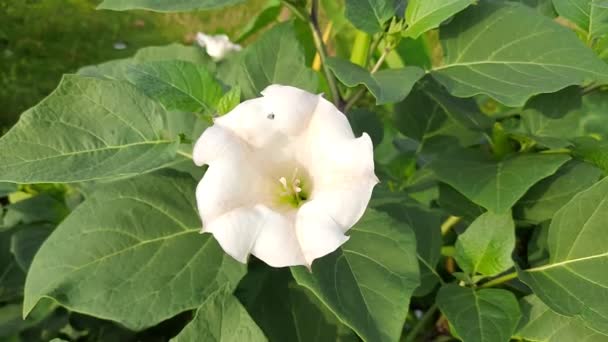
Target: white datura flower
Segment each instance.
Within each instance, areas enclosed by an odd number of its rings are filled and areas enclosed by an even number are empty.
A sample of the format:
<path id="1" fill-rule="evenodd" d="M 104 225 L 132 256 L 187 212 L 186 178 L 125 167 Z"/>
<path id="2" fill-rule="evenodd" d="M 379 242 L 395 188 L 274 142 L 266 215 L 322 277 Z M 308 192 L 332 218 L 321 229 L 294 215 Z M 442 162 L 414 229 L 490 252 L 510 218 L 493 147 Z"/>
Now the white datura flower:
<path id="1" fill-rule="evenodd" d="M 205 130 L 194 146 L 193 161 L 200 166 L 208 164 L 208 169 L 196 189 L 197 204 L 204 231 L 213 234 L 226 253 L 245 264 L 250 253 L 274 267 L 303 265 L 309 268 L 314 260 L 332 252 L 349 239 L 345 234 L 362 216 L 370 199 L 373 187 L 379 182 L 374 173 L 373 148 L 370 137 L 366 134 L 356 139 L 346 117 L 332 104 L 322 97 L 291 86 L 271 85 L 261 92 L 263 96 L 243 102 L 226 115 L 216 118 L 213 125 Z"/>
<path id="2" fill-rule="evenodd" d="M 196 36 L 196 40 L 198 44 L 202 47 L 206 49 L 207 54 L 212 57 L 216 62 L 222 59 L 231 52 L 239 51 L 243 48 L 240 45 L 232 43 L 227 35 L 222 34 L 218 35 L 207 35 L 203 33 L 198 32 Z"/>

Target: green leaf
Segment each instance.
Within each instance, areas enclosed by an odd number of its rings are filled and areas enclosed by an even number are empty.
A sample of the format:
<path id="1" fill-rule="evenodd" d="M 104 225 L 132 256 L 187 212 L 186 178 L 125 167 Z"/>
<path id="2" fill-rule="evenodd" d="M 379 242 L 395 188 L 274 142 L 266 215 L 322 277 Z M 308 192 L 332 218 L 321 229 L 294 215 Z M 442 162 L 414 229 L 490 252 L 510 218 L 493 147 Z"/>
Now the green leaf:
<path id="1" fill-rule="evenodd" d="M 536 295 L 554 311 L 562 315 L 579 317 L 592 329 L 608 335 L 608 302 L 600 299 L 608 296 L 608 279 L 602 270 L 608 261 L 608 235 L 604 233 L 608 220 L 608 177 L 578 194 L 555 214 L 550 226 L 548 236 L 548 246 L 550 257 L 547 264 L 518 272 L 521 279 L 530 286 Z"/>
<path id="2" fill-rule="evenodd" d="M 584 135 L 585 131 L 584 126 L 585 122 L 584 117 L 588 115 L 582 107 L 582 99 L 580 86 L 571 86 L 554 93 L 537 95 L 529 100 L 521 114 L 521 119 L 517 122 L 506 122 L 505 126 L 505 130 L 516 137 L 521 136 L 531 139 L 543 146 L 553 149 L 565 148 L 571 144 L 568 139 Z"/>
<path id="3" fill-rule="evenodd" d="M 352 22 L 354 26 L 361 30 L 371 34 L 382 31 L 384 29 L 384 25 L 390 18 L 394 16 L 397 5 L 397 1 L 393 0 L 345 0 L 345 15 L 348 20 Z"/>
<path id="4" fill-rule="evenodd" d="M 605 82 L 608 76 L 608 67 L 570 31 L 531 9 L 517 4 L 488 2 L 483 1 L 459 14 L 452 22 L 441 30 L 441 40 L 444 45 L 446 55 L 443 64 L 432 69 L 432 75 L 445 86 L 454 95 L 460 97 L 469 97 L 479 94 L 486 94 L 508 106 L 522 106 L 529 97 L 536 94 L 553 92 L 570 85 L 581 84 L 590 79 Z"/>
<path id="5" fill-rule="evenodd" d="M 159 61 L 132 65 L 127 67 L 126 78 L 146 95 L 160 102 L 167 111 L 178 110 L 192 112 L 203 112 L 210 113 L 214 110 L 223 93 L 220 84 L 214 79 L 213 75 L 204 68 L 193 63 L 182 61 Z"/>
<path id="6" fill-rule="evenodd" d="M 405 15 L 408 27 L 403 34 L 408 37 L 417 38 L 425 32 L 438 27 L 443 22 L 475 2 L 475 0 L 410 0 L 407 7 Z"/>
<path id="7" fill-rule="evenodd" d="M 605 0 L 553 0 L 553 2 L 555 9 L 559 15 L 573 22 L 581 29 L 588 33 L 590 39 L 597 38 L 604 34 L 608 33 L 608 9 L 605 4 Z"/>
<path id="8" fill-rule="evenodd" d="M 350 238 L 339 250 L 314 262 L 311 273 L 302 267 L 292 268 L 292 272 L 297 282 L 310 290 L 325 303 L 334 314 L 366 341 L 398 341 L 407 312 L 409 299 L 413 291 L 419 284 L 419 274 L 415 251 L 415 236 L 406 224 L 396 222 L 387 215 L 368 209 L 365 215 L 350 231 Z"/>
<path id="9" fill-rule="evenodd" d="M 338 341 L 342 330 L 348 329 L 338 322 L 334 315 L 307 290 L 294 284 L 288 269 L 275 269 L 267 267 L 250 269 L 239 285 L 236 294 L 256 322 L 264 332 L 270 341 L 319 342 L 333 342 Z"/>
<path id="10" fill-rule="evenodd" d="M 228 6 L 244 2 L 244 0 L 103 0 L 101 4 L 98 5 L 97 9 L 105 9 L 119 11 L 141 9 L 162 12 L 179 12 L 214 9 Z"/>
<path id="11" fill-rule="evenodd" d="M 193 319 L 175 338 L 171 339 L 172 342 L 225 341 L 248 341 L 255 342 L 267 340 L 261 330 L 255 323 L 241 304 L 232 294 L 230 289 L 223 288 L 219 290 L 207 297 L 203 303 L 197 310 Z"/>
<path id="12" fill-rule="evenodd" d="M 6 228 L 22 223 L 26 224 L 38 222 L 47 222 L 58 223 L 69 213 L 65 205 L 53 197 L 42 192 L 41 194 L 9 205 L 5 207 L 5 215 L 1 224 L 0 227 L 4 226 Z"/>
<path id="13" fill-rule="evenodd" d="M 441 277 L 436 270 L 436 266 L 440 259 L 440 251 L 442 243 L 441 226 L 441 216 L 439 212 L 425 207 L 412 201 L 403 201 L 403 196 L 400 196 L 401 200 L 400 203 L 391 203 L 383 205 L 377 207 L 378 210 L 386 212 L 398 221 L 408 224 L 414 232 L 416 237 L 417 257 L 419 262 L 420 276 L 420 284 L 414 291 L 414 296 L 424 296 L 433 291 Z"/>
<path id="14" fill-rule="evenodd" d="M 406 136 L 420 143 L 416 148 L 416 153 L 428 154 L 433 155 L 451 149 L 470 146 L 479 142 L 481 134 L 462 125 L 461 122 L 455 120 L 448 116 L 443 108 L 440 104 L 433 100 L 425 93 L 416 89 L 403 101 L 396 105 L 394 113 L 394 122 L 397 129 Z"/>
<path id="15" fill-rule="evenodd" d="M 601 169 L 606 175 L 608 172 L 608 141 L 604 140 L 598 141 L 592 138 L 585 137 L 585 138 L 574 139 L 574 147 L 573 152 L 574 156 L 594 165 Z"/>
<path id="16" fill-rule="evenodd" d="M 500 289 L 489 289 L 475 290 L 454 285 L 448 285 L 441 288 L 436 299 L 439 308 L 447 318 L 457 334 L 463 341 L 490 342 L 507 342 L 517 327 L 521 314 L 516 298 L 511 292 Z"/>
<path id="17" fill-rule="evenodd" d="M 277 21 L 282 8 L 283 8 L 280 0 L 267 0 L 266 4 L 259 14 L 255 15 L 243 28 L 241 28 L 237 38 L 234 40 L 237 42 L 241 42 L 245 40 L 251 36 L 255 34 L 267 26 Z"/>
<path id="18" fill-rule="evenodd" d="M 22 115 L 18 123 L 0 139 L 0 181 L 27 183 L 58 182 L 74 182 L 131 176 L 159 168 L 175 159 L 179 141 L 174 137 L 168 137 L 164 131 L 168 114 L 158 104 L 137 91 L 133 86 L 122 82 L 70 75 L 64 77 L 58 87 L 50 96 Z"/>
<path id="19" fill-rule="evenodd" d="M 599 333 L 585 326 L 582 321 L 576 318 L 564 316 L 555 313 L 536 296 L 532 295 L 520 299 L 520 304 L 522 315 L 518 328 L 513 336 L 528 341 L 559 342 L 584 341 L 587 342 L 604 342 L 608 340 L 608 336 Z"/>
<path id="20" fill-rule="evenodd" d="M 550 220 L 559 209 L 572 199 L 573 196 L 589 187 L 600 179 L 601 171 L 597 168 L 589 164 L 576 161 L 570 161 L 561 168 L 553 175 L 541 181 L 532 187 L 518 203 L 515 210 L 515 216 L 531 223 L 539 223 L 546 220 Z"/>
<path id="21" fill-rule="evenodd" d="M 293 21 L 274 26 L 251 45 L 246 48 L 240 53 L 233 56 L 220 65 L 218 78 L 231 85 L 240 87 L 245 98 L 258 97 L 263 89 L 272 84 L 290 85 L 313 92 L 317 90 L 318 79 L 316 73 L 306 66 L 304 52 L 296 37 Z"/>
<path id="22" fill-rule="evenodd" d="M 33 224 L 16 227 L 16 231 L 12 234 L 10 242 L 10 251 L 13 255 L 17 263 L 25 273 L 27 272 L 36 253 L 42 244 L 48 237 L 54 229 L 54 226 L 50 224 Z"/>
<path id="23" fill-rule="evenodd" d="M 51 298 L 72 311 L 118 322 L 131 329 L 138 330 L 154 325 L 180 312 L 198 307 L 212 293 L 224 286 L 234 288 L 245 271 L 245 267 L 226 255 L 211 235 L 199 235 L 201 223 L 195 208 L 194 190 L 197 183 L 188 175 L 171 172 L 149 174 L 105 185 L 91 195 L 64 220 L 44 243 L 34 258 L 25 283 L 24 314 L 28 314 L 41 298 Z"/>
<path id="24" fill-rule="evenodd" d="M 463 234 L 459 235 L 456 244 L 456 250 L 455 259 L 459 266 L 466 272 L 473 276 L 479 274 L 486 276 L 493 276 L 505 271 L 513 266 L 513 261 L 511 255 L 515 247 L 515 226 L 511 213 L 499 214 L 495 214 L 491 212 L 487 212 L 476 218 Z"/>
<path id="25" fill-rule="evenodd" d="M 474 100 L 470 99 L 455 98 L 448 93 L 445 89 L 434 82 L 425 82 L 423 89 L 424 93 L 432 100 L 437 103 L 450 118 L 459 124 L 459 125 L 472 131 L 487 131 L 491 129 L 494 123 L 494 120 L 482 113 Z"/>
<path id="26" fill-rule="evenodd" d="M 347 60 L 333 57 L 327 59 L 327 66 L 336 76 L 341 82 L 349 87 L 355 87 L 358 85 L 365 85 L 376 99 L 377 105 L 402 101 L 410 92 L 415 83 L 424 76 L 424 70 L 417 67 L 407 67 L 399 69 L 384 69 L 372 74 L 365 69 Z"/>
<path id="27" fill-rule="evenodd" d="M 217 107 L 217 112 L 221 115 L 225 114 L 229 112 L 237 106 L 240 102 L 241 95 L 241 91 L 240 87 L 236 86 L 231 89 L 222 96 L 218 102 Z"/>
<path id="28" fill-rule="evenodd" d="M 564 155 L 536 154 L 517 154 L 501 161 L 496 161 L 484 158 L 481 154 L 470 151 L 463 151 L 459 153 L 449 153 L 433 161 L 430 166 L 440 180 L 450 185 L 463 194 L 472 201 L 495 213 L 505 213 L 537 182 L 555 173 L 560 166 L 567 162 L 570 158 Z"/>
<path id="29" fill-rule="evenodd" d="M 376 113 L 363 108 L 355 108 L 348 113 L 347 117 L 355 135 L 358 137 L 364 133 L 368 133 L 372 141 L 374 146 L 380 145 L 384 137 L 384 129 L 382 121 Z"/>
<path id="30" fill-rule="evenodd" d="M 439 183 L 439 195 L 438 202 L 439 206 L 447 212 L 454 216 L 462 217 L 466 221 L 471 222 L 486 211 L 485 209 L 473 202 L 452 187 L 444 183 Z"/>
<path id="31" fill-rule="evenodd" d="M 0 197 L 3 197 L 9 194 L 18 190 L 18 188 L 17 184 L 12 183 L 8 183 L 0 182 Z"/>
<path id="32" fill-rule="evenodd" d="M 8 231 L 0 232 L 0 301 L 5 302 L 21 297 L 22 295 L 25 278 L 25 272 L 21 269 L 10 251 L 11 236 L 16 229 L 12 229 Z"/>

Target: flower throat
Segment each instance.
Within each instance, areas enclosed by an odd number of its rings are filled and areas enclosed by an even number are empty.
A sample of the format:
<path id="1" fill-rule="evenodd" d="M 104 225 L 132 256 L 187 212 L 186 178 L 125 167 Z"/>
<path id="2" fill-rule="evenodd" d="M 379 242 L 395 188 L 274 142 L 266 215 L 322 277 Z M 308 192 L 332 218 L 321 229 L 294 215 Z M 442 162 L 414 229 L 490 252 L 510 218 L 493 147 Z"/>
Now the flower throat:
<path id="1" fill-rule="evenodd" d="M 283 205 L 287 205 L 294 208 L 298 208 L 309 199 L 310 189 L 310 183 L 304 173 L 299 172 L 299 168 L 295 168 L 290 178 L 280 177 L 278 181 L 280 185 L 279 198 L 279 203 Z"/>

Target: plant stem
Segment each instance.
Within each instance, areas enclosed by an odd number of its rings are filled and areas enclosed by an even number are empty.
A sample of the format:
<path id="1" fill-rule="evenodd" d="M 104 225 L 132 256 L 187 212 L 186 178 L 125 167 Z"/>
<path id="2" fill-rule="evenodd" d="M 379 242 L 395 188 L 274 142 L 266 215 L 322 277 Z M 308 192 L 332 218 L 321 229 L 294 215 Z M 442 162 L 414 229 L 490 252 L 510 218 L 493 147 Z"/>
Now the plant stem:
<path id="1" fill-rule="evenodd" d="M 570 154 L 572 151 L 569 149 L 565 148 L 561 148 L 559 149 L 551 149 L 542 151 L 539 153 L 546 154 Z"/>
<path id="2" fill-rule="evenodd" d="M 583 96 L 593 92 L 600 89 L 603 85 L 604 84 L 597 83 L 593 83 L 588 86 L 583 88 L 581 93 Z"/>
<path id="3" fill-rule="evenodd" d="M 348 112 L 356 103 L 361 97 L 365 93 L 366 89 L 365 87 L 361 87 L 355 94 L 353 94 L 344 107 L 344 112 Z M 370 73 L 373 74 L 378 71 L 381 66 L 383 63 L 386 57 L 391 50 L 390 48 L 385 48 L 382 54 L 376 63 L 371 70 Z"/>
<path id="4" fill-rule="evenodd" d="M 486 288 L 491 287 L 502 284 L 518 277 L 518 273 L 516 272 L 512 272 L 496 278 L 485 283 L 480 286 L 480 288 Z"/>
<path id="5" fill-rule="evenodd" d="M 441 249 L 441 255 L 448 257 L 453 257 L 456 253 L 456 248 L 453 246 L 442 246 Z"/>
<path id="6" fill-rule="evenodd" d="M 423 329 L 433 317 L 437 310 L 437 305 L 433 304 L 424 314 L 421 318 L 412 329 L 405 337 L 401 342 L 413 342 Z"/>
<path id="7" fill-rule="evenodd" d="M 318 16 L 319 0 L 313 0 L 311 6 L 311 13 L 308 22 L 313 35 L 313 39 L 321 60 L 322 65 L 333 100 L 334 104 L 339 108 L 343 102 L 338 88 L 335 77 L 331 71 L 327 67 L 326 60 L 327 62 L 327 50 L 322 38 L 322 34 L 318 22 Z"/>
<path id="8" fill-rule="evenodd" d="M 460 222 L 462 218 L 454 216 L 450 216 L 442 223 L 441 228 L 441 232 L 442 236 L 443 236 L 447 235 L 452 228 L 458 223 Z"/>
<path id="9" fill-rule="evenodd" d="M 193 159 L 193 156 L 192 155 L 185 152 L 179 151 L 177 151 L 177 154 L 185 157 L 189 159 Z"/>

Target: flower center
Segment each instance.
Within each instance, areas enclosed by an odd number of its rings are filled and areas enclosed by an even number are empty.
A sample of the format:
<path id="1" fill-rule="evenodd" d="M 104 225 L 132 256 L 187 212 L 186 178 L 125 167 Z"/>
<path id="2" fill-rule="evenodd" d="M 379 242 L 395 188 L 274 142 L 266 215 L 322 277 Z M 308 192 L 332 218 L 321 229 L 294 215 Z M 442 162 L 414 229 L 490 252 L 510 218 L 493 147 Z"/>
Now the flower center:
<path id="1" fill-rule="evenodd" d="M 298 168 L 295 168 L 290 178 L 287 178 L 283 176 L 278 179 L 279 191 L 278 190 L 279 197 L 278 204 L 287 205 L 296 208 L 300 207 L 309 198 L 310 190 L 310 183 L 305 174 L 301 172 Z"/>

